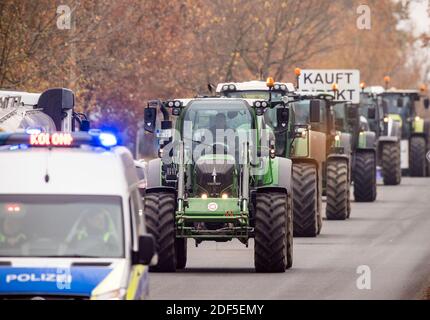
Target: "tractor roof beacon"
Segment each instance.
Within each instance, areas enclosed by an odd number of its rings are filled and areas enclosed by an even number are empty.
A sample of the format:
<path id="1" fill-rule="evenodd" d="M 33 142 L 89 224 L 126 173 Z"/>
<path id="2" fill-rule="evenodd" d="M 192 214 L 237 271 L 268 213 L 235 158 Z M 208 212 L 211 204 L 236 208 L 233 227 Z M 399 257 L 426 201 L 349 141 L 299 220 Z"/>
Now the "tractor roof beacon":
<path id="1" fill-rule="evenodd" d="M 292 164 L 290 159 L 275 156 L 274 138 L 265 129 L 264 112 L 273 106 L 266 100 L 248 100 L 232 98 L 199 98 L 186 100 L 158 101 L 150 101 L 145 111 L 145 130 L 155 132 L 156 108 L 160 109 L 164 118 L 161 124 L 162 128 L 158 135 L 160 139 L 160 158 L 149 161 L 145 202 L 145 212 L 148 231 L 155 236 L 158 249 L 159 264 L 153 269 L 157 271 L 174 271 L 185 267 L 187 258 L 187 239 L 194 239 L 197 246 L 200 242 L 209 240 L 221 242 L 237 239 L 247 246 L 250 238 L 255 238 L 255 267 L 258 272 L 283 272 L 292 265 L 292 193 L 291 186 Z M 168 109 L 175 118 L 175 133 L 171 132 L 173 126 Z M 285 105 L 285 113 L 289 110 Z"/>

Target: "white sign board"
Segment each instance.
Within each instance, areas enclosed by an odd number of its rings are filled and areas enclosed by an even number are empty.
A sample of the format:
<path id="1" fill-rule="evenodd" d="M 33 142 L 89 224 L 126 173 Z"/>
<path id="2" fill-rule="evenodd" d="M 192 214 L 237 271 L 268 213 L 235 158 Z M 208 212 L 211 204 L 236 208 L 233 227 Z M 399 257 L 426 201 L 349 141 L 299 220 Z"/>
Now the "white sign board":
<path id="1" fill-rule="evenodd" d="M 360 90 L 360 74 L 359 70 L 323 69 L 302 69 L 299 78 L 299 91 L 320 91 L 333 92 L 333 84 L 337 84 L 338 92 L 337 90 L 336 97 L 337 100 L 348 100 L 353 102 L 351 103 L 359 103 Z"/>

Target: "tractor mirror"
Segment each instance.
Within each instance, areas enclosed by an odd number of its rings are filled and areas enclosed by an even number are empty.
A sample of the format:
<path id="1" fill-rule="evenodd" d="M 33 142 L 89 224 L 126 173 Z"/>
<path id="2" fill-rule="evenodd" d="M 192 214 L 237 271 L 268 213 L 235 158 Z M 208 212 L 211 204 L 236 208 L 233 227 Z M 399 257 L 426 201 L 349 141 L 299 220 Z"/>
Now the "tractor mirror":
<path id="1" fill-rule="evenodd" d="M 348 119 L 353 120 L 358 118 L 358 109 L 353 105 L 349 105 L 347 111 Z"/>
<path id="2" fill-rule="evenodd" d="M 341 130 L 341 132 L 344 127 L 344 120 L 341 118 L 336 118 L 335 121 L 335 125 L 336 129 Z"/>
<path id="3" fill-rule="evenodd" d="M 152 133 L 155 131 L 156 118 L 157 110 L 158 109 L 149 107 L 144 110 L 144 130 Z"/>
<path id="4" fill-rule="evenodd" d="M 312 123 L 316 123 L 320 122 L 320 100 L 311 100 L 310 103 L 310 122 Z"/>
<path id="5" fill-rule="evenodd" d="M 372 107 L 369 107 L 368 111 L 367 109 L 367 115 L 368 119 L 375 119 L 376 117 L 376 108 Z"/>
<path id="6" fill-rule="evenodd" d="M 288 126 L 289 118 L 289 109 L 287 108 L 282 108 L 279 108 L 276 110 L 277 114 L 277 126 L 280 127 L 285 128 Z"/>
<path id="7" fill-rule="evenodd" d="M 430 103 L 430 99 L 429 98 L 425 98 L 424 101 L 424 107 L 425 109 L 429 109 Z"/>
<path id="8" fill-rule="evenodd" d="M 403 106 L 403 98 L 401 97 L 400 96 L 397 100 L 397 106 L 398 108 L 402 108 Z"/>

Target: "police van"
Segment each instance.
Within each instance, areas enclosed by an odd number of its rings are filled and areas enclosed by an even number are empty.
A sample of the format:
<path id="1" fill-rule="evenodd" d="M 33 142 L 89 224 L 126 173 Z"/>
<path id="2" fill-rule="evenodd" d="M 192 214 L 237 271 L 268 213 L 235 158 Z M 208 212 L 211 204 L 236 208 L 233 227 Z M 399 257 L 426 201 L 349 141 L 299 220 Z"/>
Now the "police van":
<path id="1" fill-rule="evenodd" d="M 138 187 L 139 183 L 131 154 L 126 148 L 117 146 L 115 135 L 95 130 L 84 132 L 55 132 L 49 133 L 27 128 L 27 132 L 15 133 L 0 133 L 0 299 L 141 299 L 148 296 L 148 265 L 155 260 L 153 238 L 145 230 L 141 199 Z"/>

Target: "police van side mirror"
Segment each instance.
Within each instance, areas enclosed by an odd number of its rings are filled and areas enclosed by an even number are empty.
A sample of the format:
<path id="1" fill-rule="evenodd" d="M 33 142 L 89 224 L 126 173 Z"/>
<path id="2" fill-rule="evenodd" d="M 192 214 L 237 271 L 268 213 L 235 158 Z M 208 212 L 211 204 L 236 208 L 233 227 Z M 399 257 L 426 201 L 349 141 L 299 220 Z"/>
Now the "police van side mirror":
<path id="1" fill-rule="evenodd" d="M 310 122 L 313 123 L 319 123 L 320 121 L 320 100 L 311 100 L 310 103 Z"/>
<path id="2" fill-rule="evenodd" d="M 144 109 L 144 130 L 153 133 L 155 130 L 156 120 L 156 116 L 157 112 L 156 108 L 153 108 L 149 107 Z"/>
<path id="3" fill-rule="evenodd" d="M 134 253 L 135 258 L 134 259 L 133 264 L 139 264 L 148 265 L 152 262 L 151 261 L 155 254 L 155 241 L 154 237 L 150 234 L 146 234 L 144 235 L 140 235 L 138 241 L 139 249 L 138 247 L 138 252 Z"/>
<path id="4" fill-rule="evenodd" d="M 90 121 L 85 119 L 83 119 L 82 121 L 81 119 L 80 130 L 81 131 L 88 132 L 90 129 Z"/>
<path id="5" fill-rule="evenodd" d="M 368 119 L 375 119 L 376 117 L 376 108 L 372 107 L 370 107 L 367 112 L 367 115 Z"/>

